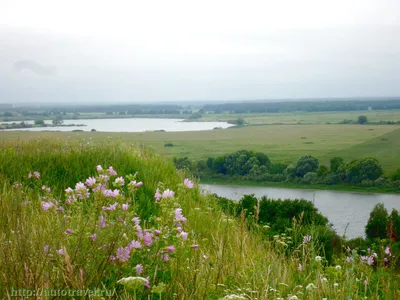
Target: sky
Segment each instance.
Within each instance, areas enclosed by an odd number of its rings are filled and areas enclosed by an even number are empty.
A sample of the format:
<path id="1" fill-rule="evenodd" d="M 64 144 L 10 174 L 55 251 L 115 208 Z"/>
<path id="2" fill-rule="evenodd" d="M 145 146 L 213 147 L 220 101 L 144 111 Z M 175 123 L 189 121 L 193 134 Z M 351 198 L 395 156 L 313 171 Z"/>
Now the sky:
<path id="1" fill-rule="evenodd" d="M 261 1 L 211 0 L 194 1 L 160 0 L 147 1 L 55 0 L 0 0 L 0 103 L 107 103 L 203 100 L 207 101 L 252 100 L 287 98 L 356 97 L 400 96 L 400 1 L 396 0 L 265 0 Z"/>

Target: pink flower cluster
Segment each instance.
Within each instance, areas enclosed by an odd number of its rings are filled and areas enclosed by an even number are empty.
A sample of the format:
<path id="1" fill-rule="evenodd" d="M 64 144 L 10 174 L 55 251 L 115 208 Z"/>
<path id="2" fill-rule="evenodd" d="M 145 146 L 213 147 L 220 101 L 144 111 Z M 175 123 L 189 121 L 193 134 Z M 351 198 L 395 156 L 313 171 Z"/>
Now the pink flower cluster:
<path id="1" fill-rule="evenodd" d="M 28 177 L 29 179 L 32 178 L 32 177 L 36 179 L 40 179 L 40 173 L 38 171 L 34 171 L 33 174 L 31 173 L 28 174 Z"/>

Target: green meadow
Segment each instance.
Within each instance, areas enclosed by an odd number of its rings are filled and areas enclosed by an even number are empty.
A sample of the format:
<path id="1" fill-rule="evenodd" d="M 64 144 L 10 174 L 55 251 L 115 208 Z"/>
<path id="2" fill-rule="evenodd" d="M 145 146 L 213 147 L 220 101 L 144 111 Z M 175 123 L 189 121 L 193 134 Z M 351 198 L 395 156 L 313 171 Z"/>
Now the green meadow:
<path id="1" fill-rule="evenodd" d="M 53 139 L 82 141 L 94 143 L 104 143 L 104 141 L 115 141 L 149 147 L 165 157 L 188 157 L 195 160 L 199 160 L 226 154 L 243 149 L 256 151 L 265 153 L 275 162 L 292 163 L 298 160 L 302 155 L 309 154 L 315 156 L 324 164 L 328 163 L 330 158 L 337 156 L 344 157 L 346 161 L 363 157 L 371 156 L 377 158 L 384 168 L 385 172 L 389 175 L 400 167 L 400 160 L 398 154 L 400 139 L 400 125 L 359 125 L 353 124 L 349 125 L 341 124 L 330 125 L 324 124 L 315 124 L 313 125 L 269 125 L 236 127 L 223 130 L 219 129 L 210 131 L 188 132 L 155 132 L 133 133 L 72 132 L 28 132 L 16 131 L 0 133 L 0 141 L 5 142 L 12 140 L 46 137 Z M 173 147 L 164 147 L 168 143 L 172 143 Z"/>
<path id="2" fill-rule="evenodd" d="M 201 194 L 196 183 L 192 183 L 188 174 L 178 173 L 172 163 L 156 153 L 127 143 L 135 140 L 129 135 L 120 135 L 121 142 L 106 134 L 33 134 L 2 133 L 0 164 L 0 298 L 73 299 L 340 299 L 400 299 L 400 278 L 395 270 L 395 258 L 387 253 L 386 240 L 373 245 L 372 251 L 378 254 L 366 254 L 365 249 L 341 247 L 339 238 L 334 242 L 338 250 L 328 261 L 323 248 L 325 235 L 332 232 L 328 227 L 314 226 L 309 215 L 309 226 L 302 223 L 303 214 L 299 213 L 287 220 L 286 232 L 272 236 L 267 234 L 272 226 L 258 224 L 259 209 L 255 206 L 255 215 L 249 214 L 245 210 L 237 217 L 223 210 L 214 197 Z M 46 135 L 48 139 L 37 139 Z"/>

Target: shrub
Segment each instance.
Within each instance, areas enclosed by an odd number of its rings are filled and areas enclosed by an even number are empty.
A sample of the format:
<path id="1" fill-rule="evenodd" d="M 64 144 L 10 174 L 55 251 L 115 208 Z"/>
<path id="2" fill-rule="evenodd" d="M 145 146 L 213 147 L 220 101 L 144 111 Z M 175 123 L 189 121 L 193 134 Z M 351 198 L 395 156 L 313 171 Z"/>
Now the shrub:
<path id="1" fill-rule="evenodd" d="M 366 226 L 365 231 L 367 238 L 372 239 L 376 239 L 378 238 L 383 239 L 388 237 L 388 232 L 387 228 L 388 220 L 388 213 L 386 209 L 383 204 L 379 203 L 380 204 L 376 204 L 372 211 L 371 211 L 369 219 Z"/>

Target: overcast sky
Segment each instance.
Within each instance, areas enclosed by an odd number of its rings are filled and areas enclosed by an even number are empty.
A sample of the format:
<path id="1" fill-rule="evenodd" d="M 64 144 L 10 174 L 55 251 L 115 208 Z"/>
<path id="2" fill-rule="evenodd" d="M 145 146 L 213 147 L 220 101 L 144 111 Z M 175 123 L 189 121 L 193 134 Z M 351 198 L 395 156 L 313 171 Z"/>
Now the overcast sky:
<path id="1" fill-rule="evenodd" d="M 199 100 L 249 100 L 279 98 L 391 96 L 400 96 L 400 0 L 271 0 L 253 1 L 217 0 L 185 1 L 165 0 L 158 1 L 44 0 L 0 0 L 0 102 L 16 103 L 29 102 L 60 102 L 90 103 Z"/>

